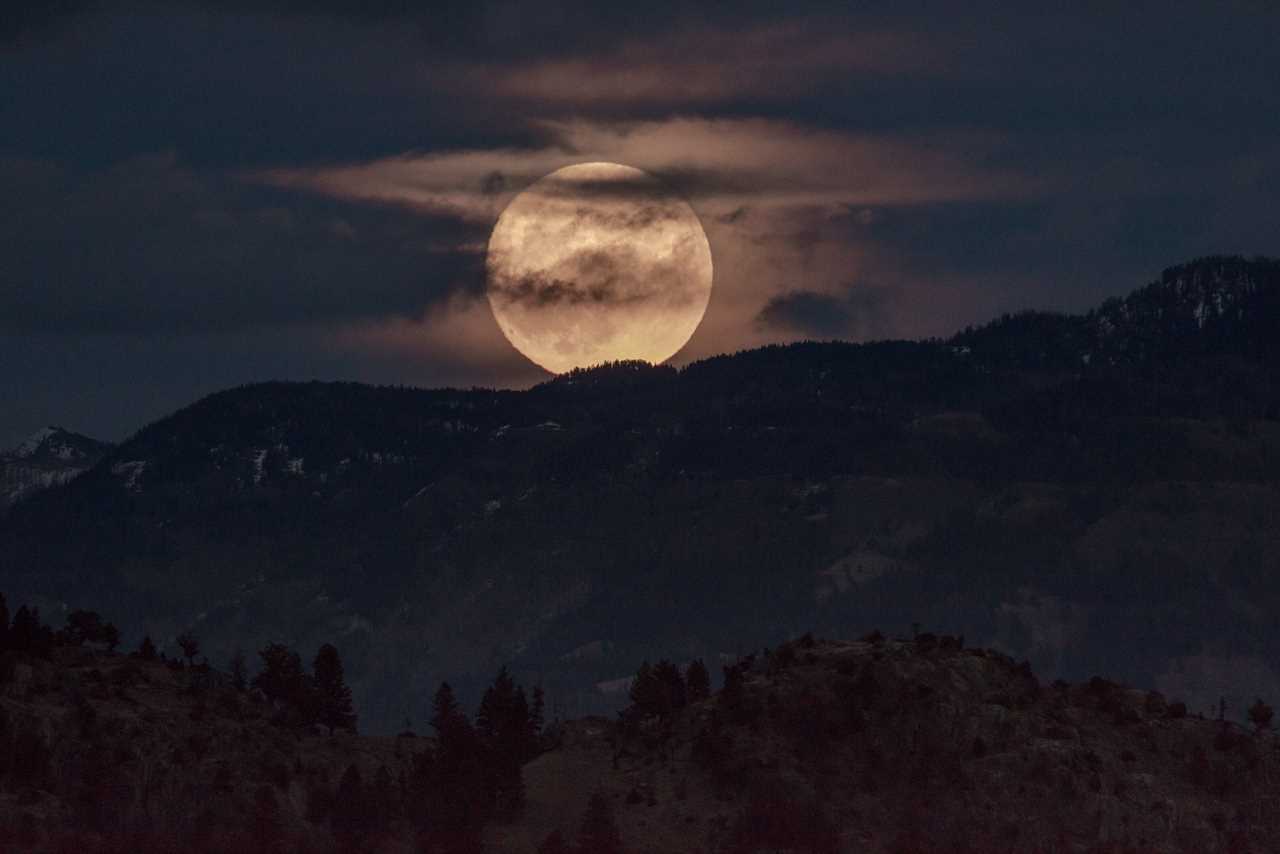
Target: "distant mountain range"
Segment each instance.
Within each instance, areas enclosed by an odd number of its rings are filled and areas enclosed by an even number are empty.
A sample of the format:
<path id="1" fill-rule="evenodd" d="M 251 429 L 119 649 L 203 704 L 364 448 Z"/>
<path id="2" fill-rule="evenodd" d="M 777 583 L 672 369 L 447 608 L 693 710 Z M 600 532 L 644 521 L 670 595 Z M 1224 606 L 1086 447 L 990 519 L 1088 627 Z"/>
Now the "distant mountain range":
<path id="1" fill-rule="evenodd" d="M 25 496 L 46 488 L 64 483 L 92 466 L 110 450 L 111 445 L 53 426 L 42 429 L 11 450 L 0 454 L 0 512 Z"/>
<path id="2" fill-rule="evenodd" d="M 710 359 L 679 369 L 626 363 L 570 373 L 527 391 L 422 390 L 343 384 L 261 384 L 214 394 L 140 431 L 67 485 L 27 497 L 0 522 L 0 589 L 51 614 L 87 601 L 112 614 L 134 642 L 146 630 L 161 642 L 191 628 L 215 661 L 276 639 L 307 649 L 329 640 L 341 647 L 367 729 L 388 732 L 422 716 L 430 686 L 447 677 L 468 697 L 505 662 L 567 714 L 610 709 L 636 660 L 734 657 L 738 644 L 773 644 L 809 627 L 836 637 L 924 623 L 1029 659 L 1048 674 L 1082 678 L 1100 671 L 1184 696 L 1201 710 L 1225 695 L 1237 716 L 1253 695 L 1280 696 L 1280 432 L 1280 261 L 1208 258 L 1165 271 L 1159 281 L 1084 315 L 1018 314 L 940 341 L 779 345 Z"/>

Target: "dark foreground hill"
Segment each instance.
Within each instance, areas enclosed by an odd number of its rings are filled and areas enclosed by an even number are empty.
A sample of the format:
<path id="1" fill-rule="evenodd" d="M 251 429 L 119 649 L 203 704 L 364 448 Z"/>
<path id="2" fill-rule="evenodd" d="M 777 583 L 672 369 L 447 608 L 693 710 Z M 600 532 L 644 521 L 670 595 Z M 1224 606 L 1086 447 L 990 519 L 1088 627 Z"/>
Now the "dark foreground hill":
<path id="1" fill-rule="evenodd" d="M 626 850 L 664 852 L 984 852 L 1280 852 L 1280 740 L 1272 734 L 1187 714 L 1184 705 L 1155 691 L 1135 690 L 1097 677 L 1083 684 L 1042 684 L 1027 665 L 990 650 L 964 649 L 962 639 L 924 635 L 914 641 L 794 641 L 737 663 L 731 687 L 664 717 L 647 716 L 618 727 L 601 718 L 567 724 L 558 747 L 525 766 L 528 801 L 521 823 L 491 826 L 486 838 L 495 851 L 531 851 L 530 841 L 559 829 L 571 839 L 592 794 L 603 793 L 611 802 Z"/>
<path id="2" fill-rule="evenodd" d="M 367 729 L 390 734 L 419 713 L 433 683 L 445 677 L 470 699 L 503 663 L 568 715 L 615 709 L 617 683 L 638 659 L 733 656 L 741 644 L 773 644 L 810 628 L 839 637 L 873 624 L 904 633 L 913 622 L 943 627 L 1075 680 L 1100 672 L 1183 695 L 1201 712 L 1224 696 L 1234 718 L 1257 695 L 1280 696 L 1280 366 L 1280 263 L 1211 258 L 1166 271 L 1160 281 L 1082 316 L 1018 314 L 947 341 L 807 344 L 750 351 L 673 369 L 626 363 L 570 374 L 524 392 L 416 390 L 341 384 L 264 384 L 215 394 L 140 431 L 73 482 L 23 501 L 0 524 L 0 585 L 49 614 L 86 605 L 115 614 L 130 646 L 146 631 L 171 651 L 178 633 L 193 630 L 214 662 L 276 640 L 311 650 L 329 640 L 341 646 Z"/>
<path id="3" fill-rule="evenodd" d="M 422 740 L 363 737 L 339 732 L 332 736 L 272 724 L 276 710 L 258 694 L 235 688 L 228 675 L 210 669 L 60 645 L 46 659 L 6 655 L 0 688 L 0 850 L 33 852 L 228 852 L 333 851 L 336 845 L 331 797 L 353 766 L 370 790 L 406 779 Z"/>
<path id="4" fill-rule="evenodd" d="M 440 802 L 449 792 L 468 791 L 469 765 L 449 766 L 449 740 L 328 735 L 284 723 L 261 697 L 211 670 L 63 646 L 44 659 L 12 658 L 0 694 L 0 846 L 21 851 L 362 852 L 472 852 L 630 854 L 819 854 L 1063 852 L 1203 854 L 1280 852 L 1280 741 L 1270 732 L 1190 715 L 1175 699 L 1097 679 L 1081 684 L 1042 684 L 1027 665 L 990 650 L 966 649 L 959 639 L 921 635 L 917 640 L 797 641 L 745 657 L 728 668 L 725 688 L 708 696 L 684 690 L 651 696 L 619 719 L 591 718 L 550 725 L 540 753 L 523 767 L 524 805 L 504 814 L 487 812 L 482 838 L 451 835 Z"/>

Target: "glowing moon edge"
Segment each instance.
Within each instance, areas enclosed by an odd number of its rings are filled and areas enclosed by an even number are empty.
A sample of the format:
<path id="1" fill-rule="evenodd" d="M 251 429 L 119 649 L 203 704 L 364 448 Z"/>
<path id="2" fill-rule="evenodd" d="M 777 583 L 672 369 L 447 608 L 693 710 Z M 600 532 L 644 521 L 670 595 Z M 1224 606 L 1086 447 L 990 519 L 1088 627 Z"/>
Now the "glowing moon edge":
<path id="1" fill-rule="evenodd" d="M 656 364 L 664 362 L 685 346 L 704 318 L 715 276 L 710 247 L 701 223 L 691 206 L 655 177 L 639 169 L 614 163 L 578 163 L 555 170 L 518 193 L 500 214 L 490 236 L 486 256 L 487 300 L 501 331 L 519 352 L 553 374 L 610 361 L 638 359 Z"/>

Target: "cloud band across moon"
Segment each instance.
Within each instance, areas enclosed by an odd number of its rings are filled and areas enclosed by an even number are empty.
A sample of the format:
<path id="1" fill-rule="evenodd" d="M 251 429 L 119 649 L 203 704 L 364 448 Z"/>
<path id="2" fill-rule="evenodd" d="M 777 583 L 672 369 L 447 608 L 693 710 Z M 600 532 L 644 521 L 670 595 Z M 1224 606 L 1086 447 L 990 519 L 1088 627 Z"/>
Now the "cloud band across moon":
<path id="1" fill-rule="evenodd" d="M 699 324 L 711 295 L 712 271 L 710 248 L 695 212 L 657 180 L 638 169 L 611 163 L 584 163 L 562 168 L 533 184 L 510 203 L 499 218 L 489 242 L 487 261 L 489 303 L 502 331 L 518 350 L 549 371 L 557 372 L 618 359 L 666 360 L 682 348 Z"/>

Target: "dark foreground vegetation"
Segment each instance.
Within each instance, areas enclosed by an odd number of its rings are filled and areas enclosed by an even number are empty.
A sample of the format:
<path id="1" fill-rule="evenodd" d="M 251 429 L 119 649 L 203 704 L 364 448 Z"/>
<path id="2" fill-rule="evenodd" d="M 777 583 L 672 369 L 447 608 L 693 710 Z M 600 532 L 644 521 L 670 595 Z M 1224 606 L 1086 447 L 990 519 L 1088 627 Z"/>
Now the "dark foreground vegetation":
<path id="1" fill-rule="evenodd" d="M 118 654 L 119 631 L 95 612 L 73 611 L 59 631 L 44 623 L 38 610 L 21 606 L 12 619 L 0 595 L 0 850 L 104 852 L 238 851 L 261 852 L 407 850 L 450 852 L 479 851 L 485 822 L 518 816 L 525 798 L 520 769 L 541 750 L 543 695 L 536 687 L 530 699 L 503 668 L 484 695 L 474 722 L 460 709 L 447 682 L 439 687 L 431 706 L 432 737 L 360 738 L 339 652 L 332 644 L 321 645 L 308 672 L 298 652 L 276 642 L 261 649 L 253 677 L 243 654 L 234 655 L 225 671 L 211 667 L 190 632 L 174 639 L 180 654 L 169 656 L 146 636 L 133 653 Z"/>
<path id="2" fill-rule="evenodd" d="M 1249 727 L 1189 712 L 1184 703 L 1097 677 L 1079 684 L 1041 684 L 1027 664 L 989 650 L 967 648 L 963 638 L 927 634 L 896 641 L 875 632 L 856 642 L 826 641 L 807 635 L 723 665 L 718 692 L 704 661 L 642 663 L 631 682 L 630 703 L 617 717 L 546 722 L 543 692 L 524 690 L 503 667 L 469 716 L 445 682 L 425 704 L 430 736 L 359 737 L 339 654 L 333 645 L 322 645 L 308 671 L 297 652 L 277 643 L 263 647 L 253 668 L 239 655 L 224 670 L 210 667 L 191 633 L 174 639 L 174 655 L 146 639 L 131 653 L 117 652 L 118 632 L 94 612 L 70 612 L 56 631 L 25 605 L 11 616 L 0 599 L 0 850 L 40 852 L 386 852 L 588 854 L 667 852 L 718 854 L 884 852 L 891 854 L 1270 852 L 1280 837 L 1280 742 L 1272 732 L 1272 708 L 1260 699 L 1249 708 Z"/>

